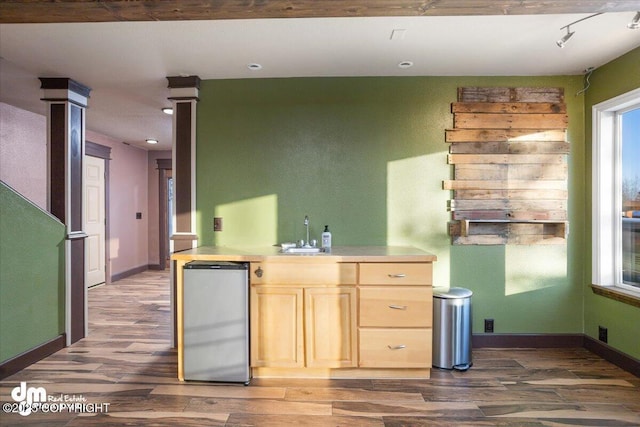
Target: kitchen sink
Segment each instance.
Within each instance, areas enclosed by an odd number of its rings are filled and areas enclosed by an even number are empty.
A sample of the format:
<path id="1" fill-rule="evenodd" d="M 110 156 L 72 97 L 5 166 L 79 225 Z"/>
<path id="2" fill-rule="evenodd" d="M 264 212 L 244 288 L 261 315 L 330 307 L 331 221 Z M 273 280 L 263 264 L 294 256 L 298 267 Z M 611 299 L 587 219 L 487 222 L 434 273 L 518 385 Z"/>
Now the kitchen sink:
<path id="1" fill-rule="evenodd" d="M 323 252 L 321 248 L 315 247 L 291 247 L 282 250 L 282 253 L 293 254 L 315 254 Z"/>

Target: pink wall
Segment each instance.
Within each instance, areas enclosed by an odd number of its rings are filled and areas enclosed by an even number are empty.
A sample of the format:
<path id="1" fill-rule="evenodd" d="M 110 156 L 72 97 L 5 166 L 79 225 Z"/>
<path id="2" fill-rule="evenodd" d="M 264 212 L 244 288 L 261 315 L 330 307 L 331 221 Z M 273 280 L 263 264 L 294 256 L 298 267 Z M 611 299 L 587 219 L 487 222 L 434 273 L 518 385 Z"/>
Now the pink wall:
<path id="1" fill-rule="evenodd" d="M 155 158 L 170 158 L 170 152 L 151 152 L 130 146 L 101 134 L 86 130 L 86 140 L 111 147 L 109 216 L 110 228 L 110 271 L 112 276 L 152 264 L 158 264 L 158 172 L 155 168 Z M 4 103 L 0 103 L 0 179 L 46 210 L 47 186 L 46 171 L 47 167 L 46 152 L 46 117 L 20 109 Z M 142 219 L 136 220 L 136 212 L 142 212 Z"/>
<path id="2" fill-rule="evenodd" d="M 46 150 L 47 139 L 46 126 L 46 117 L 20 109 L 4 103 L 0 103 L 0 179 L 43 209 L 47 210 L 46 171 L 47 167 Z"/>
<path id="3" fill-rule="evenodd" d="M 109 209 L 110 229 L 109 233 L 110 269 L 112 276 L 140 267 L 147 267 L 149 258 L 148 249 L 148 223 L 149 219 L 148 198 L 148 169 L 147 151 L 140 149 L 91 131 L 86 131 L 86 140 L 112 148 L 109 169 L 110 178 L 109 183 Z M 142 212 L 142 219 L 136 219 L 136 212 Z"/>

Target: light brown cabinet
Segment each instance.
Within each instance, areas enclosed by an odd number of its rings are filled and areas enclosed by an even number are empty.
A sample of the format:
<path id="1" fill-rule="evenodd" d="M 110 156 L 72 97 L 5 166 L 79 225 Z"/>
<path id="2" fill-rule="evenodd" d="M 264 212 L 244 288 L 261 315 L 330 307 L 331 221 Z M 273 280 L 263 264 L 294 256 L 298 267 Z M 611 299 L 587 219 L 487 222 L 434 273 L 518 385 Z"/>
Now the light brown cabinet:
<path id="1" fill-rule="evenodd" d="M 350 368 L 354 369 L 427 369 L 431 366 L 432 312 L 432 263 L 276 263 L 262 262 L 252 264 L 251 303 L 251 366 L 267 373 L 279 372 L 284 375 L 305 376 L 317 368 L 330 369 Z"/>
<path id="2" fill-rule="evenodd" d="M 381 287 L 361 286 L 359 290 L 359 327 L 432 327 L 432 288 L 427 286 L 387 286 Z"/>
<path id="3" fill-rule="evenodd" d="M 359 366 L 373 368 L 429 368 L 431 364 L 431 329 L 425 329 L 360 328 Z"/>
<path id="4" fill-rule="evenodd" d="M 357 337 L 356 320 L 357 316 L 356 287 L 339 287 L 337 288 L 308 288 L 304 289 L 305 309 L 306 366 L 311 367 L 335 368 L 348 367 L 355 367 L 357 363 Z"/>
<path id="5" fill-rule="evenodd" d="M 368 368 L 430 368 L 432 353 L 432 263 L 362 263 L 358 266 L 360 271 L 359 290 L 359 367 Z"/>
<path id="6" fill-rule="evenodd" d="M 355 283 L 356 279 L 356 263 L 329 263 L 325 264 L 309 263 L 253 263 L 252 270 L 251 299 L 251 367 L 288 368 L 330 368 L 353 367 L 357 366 L 357 307 Z"/>
<path id="7" fill-rule="evenodd" d="M 429 378 L 431 361 L 432 263 L 437 260 L 436 256 L 411 247 L 381 246 L 337 247 L 328 254 L 301 256 L 282 254 L 277 247 L 249 248 L 201 247 L 172 254 L 177 273 L 175 282 L 176 342 L 178 353 L 178 378 L 184 380 L 184 340 L 183 267 L 190 260 L 250 262 L 250 361 L 253 377 L 323 378 Z"/>
<path id="8" fill-rule="evenodd" d="M 251 367 L 304 367 L 303 299 L 303 289 L 294 287 L 283 287 L 253 286 L 250 293 L 251 309 L 251 335 Z"/>

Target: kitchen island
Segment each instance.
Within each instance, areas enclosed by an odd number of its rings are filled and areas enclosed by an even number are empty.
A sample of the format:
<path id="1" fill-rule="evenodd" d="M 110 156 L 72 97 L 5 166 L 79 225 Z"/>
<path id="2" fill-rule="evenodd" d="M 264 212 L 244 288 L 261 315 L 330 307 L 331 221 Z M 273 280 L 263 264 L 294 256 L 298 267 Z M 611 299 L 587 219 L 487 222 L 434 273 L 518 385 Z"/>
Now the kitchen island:
<path id="1" fill-rule="evenodd" d="M 183 381 L 183 266 L 192 260 L 249 262 L 250 266 L 250 358 L 253 377 L 316 378 L 429 378 L 431 365 L 432 317 L 432 266 L 436 256 L 414 248 L 386 246 L 355 246 L 351 247 L 334 247 L 331 252 L 310 255 L 281 253 L 278 247 L 237 248 L 219 247 L 203 247 L 172 254 L 176 274 L 175 303 L 177 318 L 178 376 Z"/>

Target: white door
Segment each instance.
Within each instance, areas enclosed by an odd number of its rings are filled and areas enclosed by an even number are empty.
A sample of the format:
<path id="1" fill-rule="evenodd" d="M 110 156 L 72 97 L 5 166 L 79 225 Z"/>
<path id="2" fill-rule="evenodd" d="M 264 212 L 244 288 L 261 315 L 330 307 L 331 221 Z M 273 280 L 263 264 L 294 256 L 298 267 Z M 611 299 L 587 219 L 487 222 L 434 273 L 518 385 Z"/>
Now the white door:
<path id="1" fill-rule="evenodd" d="M 105 160 L 100 158 L 84 156 L 84 182 L 85 194 L 84 201 L 85 205 L 84 226 L 84 231 L 88 236 L 85 241 L 85 256 L 86 286 L 91 287 L 105 282 L 106 272 L 105 247 Z"/>

